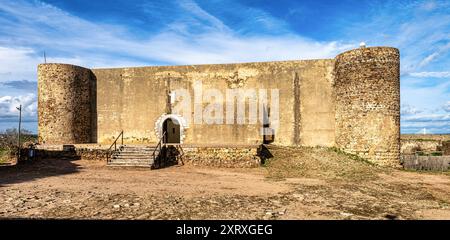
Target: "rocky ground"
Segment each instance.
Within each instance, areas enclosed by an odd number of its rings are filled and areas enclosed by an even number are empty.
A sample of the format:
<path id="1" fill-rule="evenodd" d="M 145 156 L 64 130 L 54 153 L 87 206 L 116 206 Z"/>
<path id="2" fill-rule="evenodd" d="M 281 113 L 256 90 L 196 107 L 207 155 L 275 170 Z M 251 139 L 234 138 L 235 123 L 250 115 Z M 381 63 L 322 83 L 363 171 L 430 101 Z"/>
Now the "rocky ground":
<path id="1" fill-rule="evenodd" d="M 275 157 L 267 161 L 264 167 L 253 169 L 231 169 L 203 168 L 188 166 L 175 166 L 158 170 L 107 167 L 103 162 L 79 160 L 75 161 L 59 160 L 47 160 L 19 166 L 0 168 L 0 218 L 7 218 L 136 219 L 450 219 L 450 175 L 446 173 L 409 172 L 398 170 L 376 167 L 360 159 L 328 149 L 314 148 L 280 148 L 271 150 Z"/>

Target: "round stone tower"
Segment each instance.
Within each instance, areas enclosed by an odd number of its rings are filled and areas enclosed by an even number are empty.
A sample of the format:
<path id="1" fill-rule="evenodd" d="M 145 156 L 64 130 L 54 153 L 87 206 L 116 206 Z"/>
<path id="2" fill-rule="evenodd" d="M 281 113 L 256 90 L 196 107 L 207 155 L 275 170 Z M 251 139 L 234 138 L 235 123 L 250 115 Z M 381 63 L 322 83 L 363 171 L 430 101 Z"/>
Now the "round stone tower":
<path id="1" fill-rule="evenodd" d="M 399 49 L 384 47 L 361 48 L 345 52 L 336 57 L 335 68 L 336 112 L 336 143 L 337 147 L 347 152 L 358 155 L 380 165 L 395 166 L 399 165 L 400 133 L 400 58 Z"/>
<path id="2" fill-rule="evenodd" d="M 95 78 L 91 70 L 77 66 L 65 64 L 40 64 L 38 67 L 38 126 L 39 142 L 47 144 L 65 144 L 88 143 L 92 142 L 94 120 L 93 116 L 95 112 Z"/>

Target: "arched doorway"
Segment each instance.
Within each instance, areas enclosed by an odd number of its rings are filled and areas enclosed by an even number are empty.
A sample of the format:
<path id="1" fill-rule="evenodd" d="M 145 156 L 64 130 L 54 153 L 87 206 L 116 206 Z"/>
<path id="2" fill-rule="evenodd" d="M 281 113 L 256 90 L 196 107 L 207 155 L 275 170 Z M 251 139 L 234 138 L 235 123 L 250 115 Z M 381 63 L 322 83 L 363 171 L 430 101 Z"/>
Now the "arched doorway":
<path id="1" fill-rule="evenodd" d="M 164 114 L 159 117 L 155 123 L 155 132 L 157 141 L 161 140 L 165 143 L 177 143 L 182 144 L 186 136 L 186 131 L 189 127 L 186 121 L 182 116 L 175 114 Z M 164 131 L 166 134 L 164 138 L 162 138 Z"/>
<path id="2" fill-rule="evenodd" d="M 166 143 L 172 143 L 177 144 L 181 143 L 181 139 L 180 124 L 179 122 L 171 118 L 167 118 L 163 123 L 163 132 L 165 132 L 166 133 L 163 139 L 163 142 Z"/>

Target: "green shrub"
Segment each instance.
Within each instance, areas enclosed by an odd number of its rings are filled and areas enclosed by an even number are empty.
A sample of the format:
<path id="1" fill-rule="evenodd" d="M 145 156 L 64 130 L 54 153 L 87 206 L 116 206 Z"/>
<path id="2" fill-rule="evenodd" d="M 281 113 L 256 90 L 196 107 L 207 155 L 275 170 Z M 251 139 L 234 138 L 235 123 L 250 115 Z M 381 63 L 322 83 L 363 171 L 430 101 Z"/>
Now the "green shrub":
<path id="1" fill-rule="evenodd" d="M 419 156 L 426 156 L 426 153 L 422 152 L 423 151 L 419 151 L 415 153 Z"/>
<path id="2" fill-rule="evenodd" d="M 11 159 L 11 155 L 12 153 L 10 149 L 4 148 L 0 148 L 0 163 L 3 163 L 7 162 Z"/>
<path id="3" fill-rule="evenodd" d="M 442 152 L 431 152 L 430 155 L 433 156 L 442 156 L 443 155 Z"/>

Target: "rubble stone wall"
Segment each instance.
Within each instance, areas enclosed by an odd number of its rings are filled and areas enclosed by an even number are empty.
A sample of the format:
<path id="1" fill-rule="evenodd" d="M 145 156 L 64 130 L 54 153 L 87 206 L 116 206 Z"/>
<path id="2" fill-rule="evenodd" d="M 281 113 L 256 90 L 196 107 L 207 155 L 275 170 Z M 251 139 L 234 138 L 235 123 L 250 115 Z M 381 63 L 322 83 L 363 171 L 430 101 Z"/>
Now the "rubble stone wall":
<path id="1" fill-rule="evenodd" d="M 400 62 L 399 49 L 384 47 L 354 49 L 336 56 L 335 75 L 336 107 L 336 145 L 345 151 L 360 156 L 378 164 L 396 166 L 399 162 L 400 138 L 400 76 L 399 72 Z"/>
<path id="2" fill-rule="evenodd" d="M 49 144 L 63 144 L 88 143 L 96 141 L 95 134 L 96 121 L 95 116 L 95 94 L 96 90 L 95 81 L 95 77 L 89 69 L 67 64 L 40 64 L 38 67 L 38 126 L 39 142 Z"/>
<path id="3" fill-rule="evenodd" d="M 442 151 L 442 142 L 437 140 L 423 140 L 405 139 L 401 139 L 401 151 L 400 149 L 401 154 L 409 155 L 410 154 L 414 154 L 417 152 L 415 151 L 431 152 Z"/>
<path id="4" fill-rule="evenodd" d="M 185 164 L 197 166 L 224 167 L 222 168 L 247 168 L 256 167 L 260 166 L 261 161 L 256 147 L 252 148 L 215 148 L 207 147 L 203 148 L 199 147 L 193 148 L 184 148 L 185 155 L 183 156 L 183 160 Z"/>

